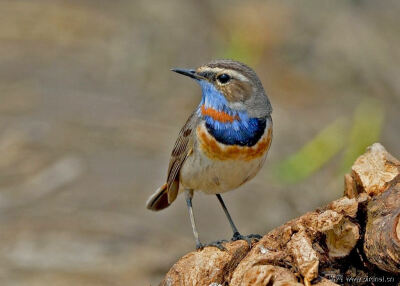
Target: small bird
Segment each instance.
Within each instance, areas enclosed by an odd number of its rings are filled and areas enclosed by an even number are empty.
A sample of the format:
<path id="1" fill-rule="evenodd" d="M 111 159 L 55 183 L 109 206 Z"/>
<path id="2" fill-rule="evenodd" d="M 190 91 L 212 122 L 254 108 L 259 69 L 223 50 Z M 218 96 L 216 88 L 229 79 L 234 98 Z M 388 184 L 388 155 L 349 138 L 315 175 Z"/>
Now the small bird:
<path id="1" fill-rule="evenodd" d="M 244 64 L 233 60 L 215 60 L 196 69 L 171 69 L 175 72 L 190 77 L 198 82 L 202 91 L 202 97 L 199 105 L 189 118 L 181 130 L 172 152 L 168 169 L 167 180 L 147 201 L 147 208 L 154 211 L 162 210 L 174 202 L 178 195 L 184 191 L 197 250 L 207 246 L 215 246 L 221 249 L 225 249 L 222 244 L 223 240 L 203 245 L 200 241 L 195 222 L 192 206 L 193 191 L 201 191 L 207 194 L 215 194 L 219 201 L 228 219 L 233 232 L 232 241 L 244 239 L 250 244 L 253 239 L 260 239 L 260 235 L 241 235 L 231 217 L 222 198 L 221 193 L 234 190 L 254 177 L 264 164 L 272 139 L 272 106 L 257 75 L 251 68 Z"/>

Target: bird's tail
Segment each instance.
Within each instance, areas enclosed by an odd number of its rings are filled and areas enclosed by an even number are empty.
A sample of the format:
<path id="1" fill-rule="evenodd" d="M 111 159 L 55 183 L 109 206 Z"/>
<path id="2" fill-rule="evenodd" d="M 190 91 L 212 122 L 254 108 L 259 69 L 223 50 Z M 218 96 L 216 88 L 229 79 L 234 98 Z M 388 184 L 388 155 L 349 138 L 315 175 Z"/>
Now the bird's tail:
<path id="1" fill-rule="evenodd" d="M 166 183 L 160 187 L 155 193 L 151 195 L 147 201 L 146 205 L 147 209 L 155 211 L 158 211 L 163 209 L 169 206 L 170 204 L 168 200 L 168 194 L 167 183 Z"/>

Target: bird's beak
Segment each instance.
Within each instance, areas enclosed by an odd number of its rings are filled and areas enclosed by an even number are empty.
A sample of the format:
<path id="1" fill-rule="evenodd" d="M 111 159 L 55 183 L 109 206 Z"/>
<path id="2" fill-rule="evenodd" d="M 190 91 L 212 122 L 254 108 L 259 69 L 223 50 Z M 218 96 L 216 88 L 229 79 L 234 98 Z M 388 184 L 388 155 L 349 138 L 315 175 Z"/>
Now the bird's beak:
<path id="1" fill-rule="evenodd" d="M 194 79 L 199 80 L 204 79 L 203 77 L 197 74 L 195 70 L 191 69 L 184 69 L 174 68 L 176 69 L 171 69 L 171 71 L 187 76 Z"/>

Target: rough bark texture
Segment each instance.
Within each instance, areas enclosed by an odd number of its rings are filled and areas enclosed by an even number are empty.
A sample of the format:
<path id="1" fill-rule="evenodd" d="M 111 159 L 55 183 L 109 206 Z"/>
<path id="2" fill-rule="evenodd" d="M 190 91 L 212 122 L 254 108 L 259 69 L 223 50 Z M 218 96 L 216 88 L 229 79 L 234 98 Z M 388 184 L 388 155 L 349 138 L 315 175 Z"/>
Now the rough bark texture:
<path id="1" fill-rule="evenodd" d="M 326 206 L 306 214 L 272 230 L 249 249 L 244 241 L 226 243 L 227 252 L 213 247 L 207 247 L 200 251 L 194 251 L 181 258 L 166 275 L 161 285 L 306 285 L 378 285 L 382 282 L 386 285 L 397 285 L 400 275 L 400 162 L 392 156 L 379 144 L 373 144 L 353 165 L 351 174 L 345 175 L 345 184 L 344 197 L 334 201 Z"/>

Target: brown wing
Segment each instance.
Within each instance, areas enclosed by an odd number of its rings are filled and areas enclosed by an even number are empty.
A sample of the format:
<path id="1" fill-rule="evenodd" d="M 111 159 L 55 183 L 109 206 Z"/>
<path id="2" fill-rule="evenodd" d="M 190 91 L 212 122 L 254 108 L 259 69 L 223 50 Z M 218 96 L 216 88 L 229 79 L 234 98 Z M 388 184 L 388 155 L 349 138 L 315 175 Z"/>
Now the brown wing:
<path id="1" fill-rule="evenodd" d="M 180 132 L 177 140 L 174 146 L 171 156 L 168 171 L 167 183 L 168 197 L 168 202 L 171 203 L 176 199 L 178 193 L 179 187 L 179 173 L 182 166 L 184 162 L 187 157 L 192 151 L 193 146 L 194 138 L 192 133 L 198 122 L 199 118 L 195 111 L 189 118 L 183 127 Z"/>

